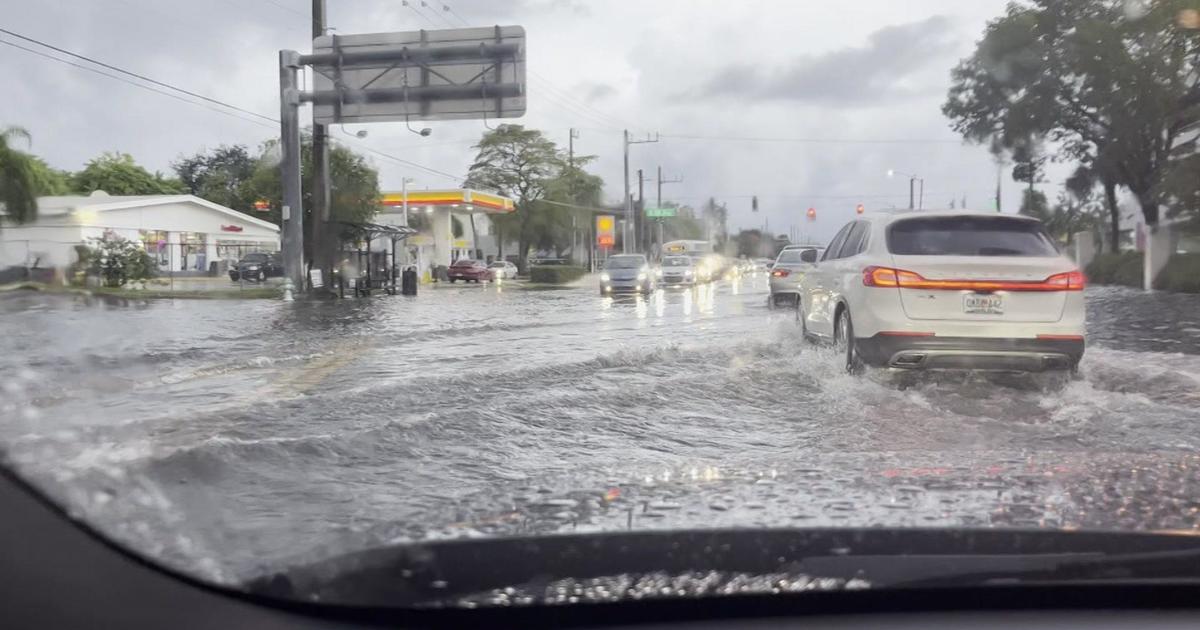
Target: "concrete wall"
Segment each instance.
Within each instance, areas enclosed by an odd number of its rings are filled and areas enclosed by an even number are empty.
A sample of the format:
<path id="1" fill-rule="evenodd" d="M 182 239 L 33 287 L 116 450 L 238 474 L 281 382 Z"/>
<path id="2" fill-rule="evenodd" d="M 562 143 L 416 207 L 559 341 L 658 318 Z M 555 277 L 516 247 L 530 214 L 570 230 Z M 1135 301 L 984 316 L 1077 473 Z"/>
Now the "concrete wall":
<path id="1" fill-rule="evenodd" d="M 1074 258 L 1077 266 L 1080 270 L 1084 270 L 1092 261 L 1096 254 L 1096 246 L 1094 234 L 1089 231 L 1074 233 L 1072 240 L 1074 244 L 1075 254 Z"/>
<path id="2" fill-rule="evenodd" d="M 16 226 L 7 225 L 0 227 L 0 267 L 32 265 L 36 261 L 39 267 L 65 267 L 75 261 L 74 246 L 83 240 L 79 226 L 36 225 Z"/>
<path id="3" fill-rule="evenodd" d="M 1145 237 L 1146 246 L 1144 255 L 1143 276 L 1144 290 L 1152 290 L 1153 280 L 1165 266 L 1170 256 L 1175 252 L 1177 240 L 1176 232 L 1168 225 L 1159 225 L 1148 228 Z"/>

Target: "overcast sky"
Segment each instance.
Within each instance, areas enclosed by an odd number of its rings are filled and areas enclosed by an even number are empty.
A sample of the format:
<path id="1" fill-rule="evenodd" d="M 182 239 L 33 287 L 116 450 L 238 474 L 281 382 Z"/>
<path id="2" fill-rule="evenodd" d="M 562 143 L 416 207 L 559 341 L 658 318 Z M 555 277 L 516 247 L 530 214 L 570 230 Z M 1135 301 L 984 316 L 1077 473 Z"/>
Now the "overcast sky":
<path id="1" fill-rule="evenodd" d="M 630 166 L 653 177 L 656 166 L 685 182 L 664 187 L 664 198 L 699 206 L 708 195 L 728 203 L 733 227 L 770 225 L 773 232 L 787 233 L 792 225 L 817 239 L 829 237 L 861 202 L 869 208 L 908 205 L 908 180 L 885 176 L 889 168 L 925 177 L 925 206 L 941 207 L 965 195 L 970 207 L 990 209 L 997 169 L 985 148 L 963 145 L 940 113 L 953 64 L 971 51 L 987 20 L 1001 14 L 1006 0 L 881 0 L 872 2 L 636 0 L 459 0 L 439 1 L 363 0 L 328 0 L 329 24 L 340 34 L 444 28 L 450 23 L 523 25 L 528 34 L 529 104 L 525 117 L 508 121 L 539 128 L 565 147 L 569 127 L 580 129 L 576 152 L 599 156 L 593 170 L 606 180 L 606 197 L 616 203 L 621 198 L 621 129 L 662 135 L 660 143 L 633 146 Z M 309 0 L 3 0 L 3 28 L 269 116 L 278 116 L 278 49 L 309 50 Z M 175 157 L 224 143 L 255 145 L 279 132 L 273 124 L 228 115 L 0 45 L 0 125 L 21 125 L 33 134 L 32 150 L 58 168 L 77 169 L 101 151 L 127 151 L 148 168 L 166 171 Z M 402 123 L 375 124 L 362 144 L 448 173 L 464 175 L 484 124 L 471 121 L 421 123 L 435 129 L 428 139 L 409 133 Z M 452 187 L 458 182 L 372 155 L 386 189 L 398 189 L 402 176 L 414 177 L 419 188 Z M 1005 171 L 1005 209 L 1012 210 L 1020 192 Z M 750 213 L 751 195 L 759 196 L 761 212 Z M 808 206 L 818 209 L 817 222 L 803 218 Z M 36 47 L 0 33 L 0 40 Z M 331 133 L 354 143 L 336 126 Z M 654 200 L 652 180 L 645 193 Z"/>

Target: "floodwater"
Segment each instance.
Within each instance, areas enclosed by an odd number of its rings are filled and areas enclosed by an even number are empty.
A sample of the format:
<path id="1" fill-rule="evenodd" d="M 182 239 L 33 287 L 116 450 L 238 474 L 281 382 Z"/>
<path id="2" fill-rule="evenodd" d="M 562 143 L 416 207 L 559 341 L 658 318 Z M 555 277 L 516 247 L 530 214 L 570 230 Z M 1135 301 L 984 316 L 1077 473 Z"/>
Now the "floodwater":
<path id="1" fill-rule="evenodd" d="M 0 296 L 0 440 L 9 461 L 77 515 L 129 546 L 177 568 L 220 581 L 236 581 L 273 569 L 381 544 L 451 537 L 655 528 L 861 526 L 1197 529 L 1200 521 L 1200 297 L 1089 288 L 1089 346 L 1079 377 L 1064 386 L 1036 378 L 954 374 L 902 382 L 885 372 L 846 376 L 832 351 L 801 342 L 792 311 L 767 309 L 765 277 L 748 277 L 695 289 L 660 292 L 649 298 L 602 298 L 591 285 L 551 292 L 457 285 L 422 291 L 420 296 L 320 302 L 166 300 L 121 302 L 32 294 Z"/>

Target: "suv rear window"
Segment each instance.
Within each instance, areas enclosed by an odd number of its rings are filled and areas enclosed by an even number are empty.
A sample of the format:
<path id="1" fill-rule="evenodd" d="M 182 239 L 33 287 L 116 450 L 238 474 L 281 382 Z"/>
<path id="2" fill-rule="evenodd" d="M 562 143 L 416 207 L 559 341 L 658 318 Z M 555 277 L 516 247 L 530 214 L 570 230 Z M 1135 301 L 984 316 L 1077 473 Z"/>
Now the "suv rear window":
<path id="1" fill-rule="evenodd" d="M 1054 256 L 1059 253 L 1057 247 L 1039 222 L 1005 217 L 930 217 L 900 220 L 893 224 L 888 231 L 887 243 L 890 253 L 897 255 L 991 256 Z"/>

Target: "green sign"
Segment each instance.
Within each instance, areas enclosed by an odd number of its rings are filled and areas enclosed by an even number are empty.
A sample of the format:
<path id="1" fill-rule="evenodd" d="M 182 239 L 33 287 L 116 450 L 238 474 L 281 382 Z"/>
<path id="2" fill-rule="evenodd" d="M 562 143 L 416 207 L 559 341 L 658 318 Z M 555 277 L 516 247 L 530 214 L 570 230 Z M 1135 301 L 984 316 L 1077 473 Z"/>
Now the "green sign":
<path id="1" fill-rule="evenodd" d="M 677 208 L 645 208 L 645 216 L 649 218 L 660 218 L 675 217 Z"/>

